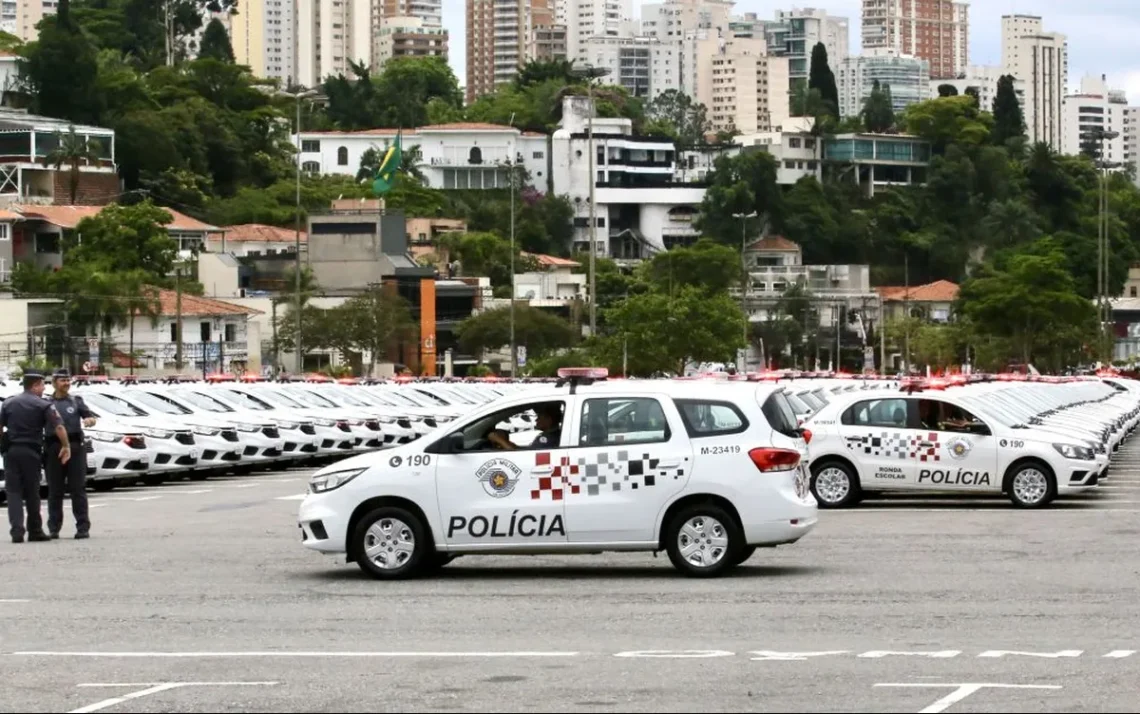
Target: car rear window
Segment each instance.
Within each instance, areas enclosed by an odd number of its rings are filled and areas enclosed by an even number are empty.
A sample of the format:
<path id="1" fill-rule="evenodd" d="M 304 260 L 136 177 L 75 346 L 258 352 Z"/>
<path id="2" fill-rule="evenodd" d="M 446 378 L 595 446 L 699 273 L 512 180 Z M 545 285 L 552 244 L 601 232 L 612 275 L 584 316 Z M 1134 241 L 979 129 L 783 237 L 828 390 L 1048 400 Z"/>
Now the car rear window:
<path id="1" fill-rule="evenodd" d="M 778 390 L 768 397 L 762 405 L 762 410 L 771 427 L 777 432 L 791 437 L 798 436 L 798 421 L 784 393 Z"/>
<path id="2" fill-rule="evenodd" d="M 734 434 L 746 431 L 749 426 L 748 420 L 738 407 L 730 402 L 709 400 L 679 399 L 675 401 L 690 438 L 699 438 Z"/>

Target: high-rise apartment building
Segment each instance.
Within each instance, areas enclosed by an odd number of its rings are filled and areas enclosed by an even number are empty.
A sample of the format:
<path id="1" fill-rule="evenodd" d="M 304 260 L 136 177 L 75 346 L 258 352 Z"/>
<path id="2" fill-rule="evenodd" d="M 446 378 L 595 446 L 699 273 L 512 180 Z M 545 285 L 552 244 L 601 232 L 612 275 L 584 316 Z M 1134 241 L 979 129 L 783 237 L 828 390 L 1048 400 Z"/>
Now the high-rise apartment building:
<path id="1" fill-rule="evenodd" d="M 1002 17 L 1002 71 L 1022 81 L 1021 101 L 1028 139 L 1031 143 L 1044 142 L 1057 151 L 1062 151 L 1064 132 L 1064 97 L 1067 92 L 1068 64 L 1068 46 L 1065 34 L 1044 32 L 1042 18 L 1038 16 L 1020 15 L 1008 15 Z"/>
<path id="2" fill-rule="evenodd" d="M 555 18 L 565 17 L 569 58 L 581 63 L 586 62 L 586 43 L 593 37 L 620 37 L 632 16 L 632 0 L 556 0 Z"/>
<path id="3" fill-rule="evenodd" d="M 250 66 L 254 76 L 281 79 L 283 86 L 295 84 L 297 47 L 295 34 L 296 16 L 295 0 L 265 0 L 261 2 L 244 3 L 239 13 L 230 18 L 230 36 L 236 62 Z"/>
<path id="4" fill-rule="evenodd" d="M 566 32 L 556 26 L 554 7 L 549 0 L 467 0 L 466 11 L 467 44 L 466 49 L 466 94 L 468 103 L 513 79 L 521 66 L 532 60 L 565 58 Z"/>
<path id="5" fill-rule="evenodd" d="M 701 41 L 712 38 L 732 36 L 729 31 L 733 0 L 663 0 L 665 1 L 644 4 L 641 8 L 641 35 L 655 38 L 666 47 L 668 56 L 662 58 L 662 63 L 669 62 L 661 70 L 671 77 L 670 85 L 694 99 L 698 93 L 698 46 Z"/>
<path id="6" fill-rule="evenodd" d="M 622 86 L 633 95 L 651 100 L 666 91 L 679 89 L 678 77 L 670 69 L 676 66 L 676 45 L 661 42 L 653 37 L 593 37 L 586 42 L 584 61 L 592 66 L 609 69 L 609 73 L 605 78 L 606 83 Z"/>
<path id="7" fill-rule="evenodd" d="M 37 38 L 38 33 L 36 26 L 45 16 L 55 14 L 58 4 L 58 0 L 0 0 L 0 30 L 13 34 L 26 42 L 33 41 Z"/>
<path id="8" fill-rule="evenodd" d="M 1064 135 L 1062 153 L 1071 155 L 1087 153 L 1119 165 L 1115 170 L 1120 171 L 1127 165 L 1136 163 L 1136 146 L 1140 136 L 1140 127 L 1134 123 L 1134 108 L 1128 106 L 1125 91 L 1110 89 L 1104 76 L 1086 76 L 1081 79 L 1080 92 L 1064 97 Z M 1102 139 L 1102 130 L 1107 136 Z"/>
<path id="9" fill-rule="evenodd" d="M 706 38 L 697 43 L 696 61 L 698 74 L 696 100 L 705 106 L 710 124 L 715 131 L 734 129 L 744 134 L 770 131 L 775 127 L 783 125 L 790 115 L 788 85 L 789 64 L 787 58 L 771 56 L 767 51 L 765 40 L 758 38 Z"/>
<path id="10" fill-rule="evenodd" d="M 930 67 L 930 76 L 934 79 L 958 77 L 968 65 L 968 3 L 955 0 L 863 0 L 862 13 L 862 46 L 864 50 L 891 50 L 898 54 L 927 60 Z"/>
<path id="11" fill-rule="evenodd" d="M 427 28 L 442 28 L 442 0 L 376 0 L 376 12 L 377 16 L 374 21 L 377 26 L 382 25 L 382 18 L 418 18 L 422 22 L 421 26 Z"/>
<path id="12" fill-rule="evenodd" d="M 778 10 L 774 21 L 764 23 L 764 35 L 767 40 L 769 53 L 788 58 L 791 83 L 806 82 L 810 74 L 812 54 L 815 46 L 822 42 L 827 51 L 829 65 L 834 69 L 849 53 L 849 18 L 828 15 L 825 11 L 813 8 L 787 10 Z"/>
<path id="13" fill-rule="evenodd" d="M 421 17 L 411 17 L 392 16 L 380 18 L 379 28 L 374 36 L 371 63 L 373 73 L 381 72 L 390 59 L 401 57 L 423 57 L 434 56 L 441 57 L 446 61 L 448 54 L 448 31 L 441 26 L 427 26 Z"/>
<path id="14" fill-rule="evenodd" d="M 859 116 L 865 101 L 871 94 L 877 80 L 882 87 L 889 87 L 894 112 L 901 112 L 911 104 L 927 100 L 929 96 L 931 83 L 929 65 L 925 59 L 900 55 L 890 50 L 871 50 L 861 55 L 846 58 L 833 67 L 839 96 L 839 110 L 842 117 Z"/>
<path id="15" fill-rule="evenodd" d="M 349 66 L 352 61 L 369 67 L 372 58 L 373 14 L 372 0 L 295 0 L 297 14 L 295 51 L 298 83 L 307 87 L 317 86 L 330 76 L 351 73 Z"/>

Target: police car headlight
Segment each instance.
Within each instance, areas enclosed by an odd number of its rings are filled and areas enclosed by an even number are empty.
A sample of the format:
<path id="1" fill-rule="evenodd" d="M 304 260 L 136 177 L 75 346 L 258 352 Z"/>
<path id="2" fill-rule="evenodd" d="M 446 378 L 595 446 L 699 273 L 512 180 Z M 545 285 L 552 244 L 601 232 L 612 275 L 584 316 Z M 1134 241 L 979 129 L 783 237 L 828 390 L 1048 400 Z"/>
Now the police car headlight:
<path id="1" fill-rule="evenodd" d="M 84 434 L 94 440 L 104 442 L 118 442 L 122 437 L 121 435 L 103 431 L 88 430 Z"/>
<path id="2" fill-rule="evenodd" d="M 316 476 L 311 479 L 309 485 L 310 492 L 315 494 L 328 492 L 336 489 L 346 484 L 367 469 L 364 468 L 348 470 L 330 473 Z"/>
<path id="3" fill-rule="evenodd" d="M 289 430 L 298 429 L 300 425 L 299 423 L 290 421 L 282 420 L 275 420 L 279 428 L 285 429 Z"/>
<path id="4" fill-rule="evenodd" d="M 245 424 L 236 425 L 237 430 L 244 432 L 251 433 L 255 432 L 260 431 L 261 427 L 257 425 Z"/>
<path id="5" fill-rule="evenodd" d="M 447 423 L 454 420 L 454 417 L 448 416 L 436 416 L 435 419 L 437 423 Z"/>
<path id="6" fill-rule="evenodd" d="M 168 439 L 173 436 L 173 432 L 166 430 L 154 428 L 143 429 L 144 434 L 155 438 Z"/>
<path id="7" fill-rule="evenodd" d="M 1088 448 L 1069 444 L 1064 444 L 1056 443 L 1052 445 L 1060 454 L 1069 459 L 1082 460 L 1094 460 L 1094 451 Z"/>
<path id="8" fill-rule="evenodd" d="M 394 424 L 397 420 L 392 417 L 383 416 L 378 419 L 379 423 L 388 424 Z"/>
<path id="9" fill-rule="evenodd" d="M 192 428 L 194 433 L 203 436 L 215 436 L 220 433 L 220 429 L 212 427 L 202 426 L 194 426 Z"/>
<path id="10" fill-rule="evenodd" d="M 324 418 L 316 418 L 312 421 L 317 425 L 324 427 L 332 427 L 336 425 L 336 421 L 332 419 Z"/>

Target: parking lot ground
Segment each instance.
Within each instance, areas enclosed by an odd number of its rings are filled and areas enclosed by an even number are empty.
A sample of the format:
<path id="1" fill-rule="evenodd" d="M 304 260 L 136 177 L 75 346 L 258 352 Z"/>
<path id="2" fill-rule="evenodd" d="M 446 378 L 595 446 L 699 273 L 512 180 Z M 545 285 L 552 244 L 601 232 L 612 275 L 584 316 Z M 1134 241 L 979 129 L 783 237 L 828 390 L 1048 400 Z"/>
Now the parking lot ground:
<path id="1" fill-rule="evenodd" d="M 295 518 L 307 473 L 302 470 L 91 493 L 93 538 L 74 542 L 70 522 L 59 542 L 0 545 L 0 662 L 5 678 L 0 709 L 34 711 L 472 710 L 635 711 L 683 710 L 953 712 L 1133 711 L 1140 666 L 1140 600 L 1136 596 L 1140 559 L 1140 444 L 1127 446 L 1103 488 L 1042 511 L 1018 511 L 1001 499 L 891 498 L 874 500 L 848 511 L 824 512 L 818 529 L 797 545 L 759 552 L 730 578 L 699 581 L 680 577 L 663 554 L 459 558 L 431 579 L 391 583 L 371 581 L 354 566 L 301 548 Z"/>

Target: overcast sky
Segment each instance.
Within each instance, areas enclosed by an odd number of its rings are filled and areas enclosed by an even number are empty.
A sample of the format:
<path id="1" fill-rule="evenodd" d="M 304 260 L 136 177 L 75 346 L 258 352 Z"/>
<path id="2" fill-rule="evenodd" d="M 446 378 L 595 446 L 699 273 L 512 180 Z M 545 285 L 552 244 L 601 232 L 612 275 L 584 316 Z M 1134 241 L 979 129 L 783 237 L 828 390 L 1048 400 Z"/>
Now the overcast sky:
<path id="1" fill-rule="evenodd" d="M 999 65 L 1000 61 L 1001 16 L 1010 13 L 1042 15 L 1045 31 L 1066 33 L 1069 42 L 1070 88 L 1075 90 L 1084 74 L 1106 74 L 1111 88 L 1126 90 L 1131 104 L 1140 104 L 1140 0 L 973 0 L 970 4 L 969 64 Z M 821 8 L 834 15 L 845 16 L 851 21 L 850 50 L 853 55 L 859 51 L 861 0 L 737 0 L 735 13 L 755 12 L 762 18 L 771 18 L 777 8 L 808 7 Z M 444 23 L 450 33 L 449 43 L 450 63 L 461 85 L 465 84 L 466 45 L 465 26 L 465 0 L 443 0 Z M 639 14 L 640 0 L 634 0 L 635 14 Z"/>

